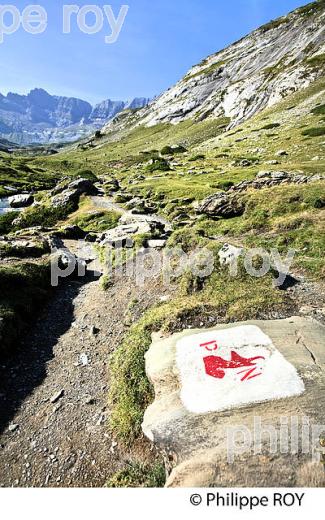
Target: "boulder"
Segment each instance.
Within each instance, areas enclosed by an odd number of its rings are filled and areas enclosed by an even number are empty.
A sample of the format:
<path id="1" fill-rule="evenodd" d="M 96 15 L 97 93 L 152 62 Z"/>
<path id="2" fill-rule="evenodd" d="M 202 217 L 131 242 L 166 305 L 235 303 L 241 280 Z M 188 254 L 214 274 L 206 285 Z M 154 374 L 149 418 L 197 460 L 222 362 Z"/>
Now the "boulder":
<path id="1" fill-rule="evenodd" d="M 59 230 L 55 232 L 55 235 L 60 238 L 62 238 L 74 240 L 84 239 L 86 237 L 87 233 L 80 228 L 79 226 L 75 225 L 68 225 Z"/>
<path id="2" fill-rule="evenodd" d="M 70 190 L 77 190 L 80 196 L 81 195 L 83 194 L 88 195 L 96 195 L 98 192 L 98 190 L 94 184 L 94 182 L 88 179 L 80 178 L 69 183 L 68 188 Z"/>
<path id="3" fill-rule="evenodd" d="M 144 220 L 136 220 L 132 223 L 122 224 L 102 234 L 100 238 L 100 244 L 103 246 L 108 245 L 112 247 L 133 247 L 133 238 L 137 235 L 148 235 L 153 237 L 162 230 L 161 224 L 157 225 L 156 221 Z"/>
<path id="4" fill-rule="evenodd" d="M 24 208 L 29 206 L 33 204 L 34 200 L 34 199 L 33 195 L 29 194 L 22 194 L 18 195 L 14 195 L 9 197 L 8 200 L 11 208 Z"/>
<path id="5" fill-rule="evenodd" d="M 94 182 L 83 178 L 79 178 L 69 183 L 63 190 L 53 196 L 52 197 L 51 202 L 54 207 L 65 207 L 71 205 L 72 210 L 77 209 L 79 201 L 81 195 L 96 195 L 98 192 L 98 190 L 94 184 Z"/>
<path id="6" fill-rule="evenodd" d="M 146 372 L 155 390 L 155 400 L 145 412 L 142 428 L 145 435 L 162 449 L 167 451 L 177 462 L 167 482 L 167 487 L 293 487 L 323 486 L 323 467 L 317 460 L 313 462 L 320 432 L 312 439 L 312 428 L 325 423 L 324 399 L 325 395 L 325 327 L 310 318 L 293 317 L 285 320 L 255 321 L 218 326 L 211 329 L 187 330 L 169 337 L 159 334 L 154 334 L 152 344 L 146 355 Z M 288 436 L 288 449 L 271 449 L 269 430 L 274 431 L 278 441 L 284 425 Z M 301 444 L 302 428 L 308 421 L 308 451 Z M 245 445 L 243 439 L 250 440 Z"/>
<path id="7" fill-rule="evenodd" d="M 231 218 L 243 215 L 245 208 L 245 202 L 241 199 L 236 196 L 230 195 L 227 193 L 218 193 L 209 197 L 199 204 L 196 210 L 198 214 L 204 214 L 215 217 L 226 218 Z"/>
<path id="8" fill-rule="evenodd" d="M 77 209 L 79 201 L 80 195 L 77 190 L 64 190 L 63 192 L 59 194 L 52 197 L 51 202 L 53 207 L 60 208 L 64 208 L 70 205 L 72 211 Z"/>
<path id="9" fill-rule="evenodd" d="M 158 249 L 162 249 L 166 246 L 166 242 L 168 242 L 164 239 L 153 239 L 147 241 L 147 247 L 149 248 Z"/>

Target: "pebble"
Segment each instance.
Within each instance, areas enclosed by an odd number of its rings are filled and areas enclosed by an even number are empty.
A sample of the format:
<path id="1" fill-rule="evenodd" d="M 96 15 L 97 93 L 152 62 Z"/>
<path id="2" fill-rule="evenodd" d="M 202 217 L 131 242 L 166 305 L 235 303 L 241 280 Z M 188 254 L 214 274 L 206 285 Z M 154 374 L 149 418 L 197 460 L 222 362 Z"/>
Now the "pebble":
<path id="1" fill-rule="evenodd" d="M 63 397 L 64 393 L 64 389 L 61 390 L 55 394 L 54 394 L 50 400 L 52 404 L 56 403 L 59 399 Z"/>
<path id="2" fill-rule="evenodd" d="M 10 424 L 8 428 L 9 432 L 13 432 L 17 430 L 19 427 L 19 425 L 17 424 L 11 423 L 13 424 Z"/>

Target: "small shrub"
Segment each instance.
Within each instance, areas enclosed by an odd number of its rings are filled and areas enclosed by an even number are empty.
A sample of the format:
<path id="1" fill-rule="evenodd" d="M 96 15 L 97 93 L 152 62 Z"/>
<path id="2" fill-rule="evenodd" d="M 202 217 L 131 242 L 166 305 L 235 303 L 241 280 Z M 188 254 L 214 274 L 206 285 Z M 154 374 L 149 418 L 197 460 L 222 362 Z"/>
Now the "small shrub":
<path id="1" fill-rule="evenodd" d="M 152 465 L 146 465 L 135 462 L 129 462 L 124 468 L 112 476 L 107 483 L 107 487 L 112 488 L 131 488 L 135 487 L 139 488 L 159 488 L 164 486 L 166 475 L 165 468 L 162 463 L 156 462 Z"/>
<path id="2" fill-rule="evenodd" d="M 170 169 L 169 162 L 162 158 L 156 158 L 158 159 L 153 159 L 153 161 L 149 164 L 146 167 L 146 171 L 150 172 L 161 171 L 170 171 L 171 167 Z"/>
<path id="3" fill-rule="evenodd" d="M 190 159 L 189 157 L 189 161 L 194 162 L 194 161 L 203 160 L 205 159 L 205 155 L 203 154 L 198 154 L 194 156 L 193 155 Z"/>
<path id="4" fill-rule="evenodd" d="M 272 123 L 268 124 L 262 127 L 261 130 L 268 130 L 280 127 L 281 126 L 280 123 Z"/>
<path id="5" fill-rule="evenodd" d="M 108 291 L 108 289 L 112 287 L 113 283 L 109 276 L 107 275 L 103 275 L 100 280 L 100 285 L 103 291 Z"/>
<path id="6" fill-rule="evenodd" d="M 325 135 L 325 127 L 312 127 L 314 128 L 309 128 L 304 130 L 302 133 L 303 136 L 316 137 Z"/>
<path id="7" fill-rule="evenodd" d="M 167 146 L 163 147 L 160 153 L 163 155 L 171 155 L 175 152 L 173 150 L 170 146 Z"/>
<path id="8" fill-rule="evenodd" d="M 19 212 L 13 211 L 4 214 L 0 216 L 0 235 L 5 235 L 12 231 L 13 229 L 12 223 L 19 214 Z"/>
<path id="9" fill-rule="evenodd" d="M 321 115 L 325 114 L 325 104 L 321 104 L 323 105 L 317 106 L 311 111 L 312 114 L 317 115 Z"/>
<path id="10" fill-rule="evenodd" d="M 73 211 L 73 207 L 69 204 L 63 208 L 61 207 L 56 207 L 48 206 L 44 205 L 34 206 L 26 210 L 19 215 L 19 224 L 15 228 L 19 229 L 23 229 L 36 226 L 48 227 L 52 227 L 56 225 L 58 221 L 63 220 Z"/>

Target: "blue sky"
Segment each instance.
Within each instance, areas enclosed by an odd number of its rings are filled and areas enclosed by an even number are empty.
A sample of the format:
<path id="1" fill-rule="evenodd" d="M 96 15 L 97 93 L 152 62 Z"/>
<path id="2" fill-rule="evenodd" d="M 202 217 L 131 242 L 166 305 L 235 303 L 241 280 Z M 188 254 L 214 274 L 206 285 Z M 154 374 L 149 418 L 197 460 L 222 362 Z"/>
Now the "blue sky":
<path id="1" fill-rule="evenodd" d="M 116 99 L 126 99 L 137 96 L 153 97 L 172 85 L 185 74 L 191 66 L 243 36 L 255 28 L 308 2 L 303 0 L 145 0 L 99 1 L 96 6 L 111 5 L 116 16 L 123 2 L 129 5 L 129 10 L 117 42 L 113 44 L 105 44 L 103 37 L 111 32 L 106 18 L 102 32 L 92 35 L 83 34 L 77 27 L 73 16 L 71 34 L 62 34 L 62 7 L 69 2 L 65 0 L 37 0 L 48 12 L 48 26 L 44 34 L 34 35 L 28 34 L 21 28 L 14 34 L 5 36 L 4 43 L 0 44 L 0 93 L 10 91 L 25 93 L 35 87 L 41 87 L 53 94 L 80 97 L 94 103 L 107 98 Z M 16 1 L 15 5 L 21 10 L 28 5 L 36 2 Z M 73 0 L 80 7 L 94 2 Z M 87 22 L 93 22 L 90 16 Z"/>

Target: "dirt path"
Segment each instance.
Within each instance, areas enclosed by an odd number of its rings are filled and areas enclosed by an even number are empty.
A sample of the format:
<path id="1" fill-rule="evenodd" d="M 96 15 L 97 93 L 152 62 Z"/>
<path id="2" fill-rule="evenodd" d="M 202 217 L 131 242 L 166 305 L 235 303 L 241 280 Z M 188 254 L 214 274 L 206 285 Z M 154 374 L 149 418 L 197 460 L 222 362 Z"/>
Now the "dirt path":
<path id="1" fill-rule="evenodd" d="M 108 414 L 107 399 L 109 387 L 109 376 L 107 368 L 110 354 L 120 343 L 129 325 L 126 319 L 130 302 L 138 301 L 135 311 L 138 315 L 161 297 L 161 288 L 151 283 L 149 295 L 147 287 L 137 287 L 129 281 L 121 278 L 107 293 L 100 288 L 98 281 L 90 277 L 82 282 L 68 282 L 60 287 L 26 338 L 12 361 L 0 366 L 0 486 L 40 487 L 47 486 L 103 486 L 111 474 L 118 469 L 129 455 L 116 447 L 107 427 Z M 144 454 L 149 452 L 149 448 L 143 443 Z"/>
<path id="2" fill-rule="evenodd" d="M 132 213 L 131 211 L 127 210 L 120 205 L 114 202 L 111 198 L 107 197 L 99 196 L 92 196 L 91 199 L 94 206 L 100 209 L 103 209 L 116 211 L 124 215 L 126 214 L 131 216 L 135 220 L 139 219 L 140 220 L 144 219 L 148 221 L 154 220 L 160 222 L 165 225 L 165 229 L 167 230 L 171 229 L 171 224 L 167 220 L 160 216 L 156 214 L 152 215 L 148 214 L 144 215 L 142 214 Z"/>

